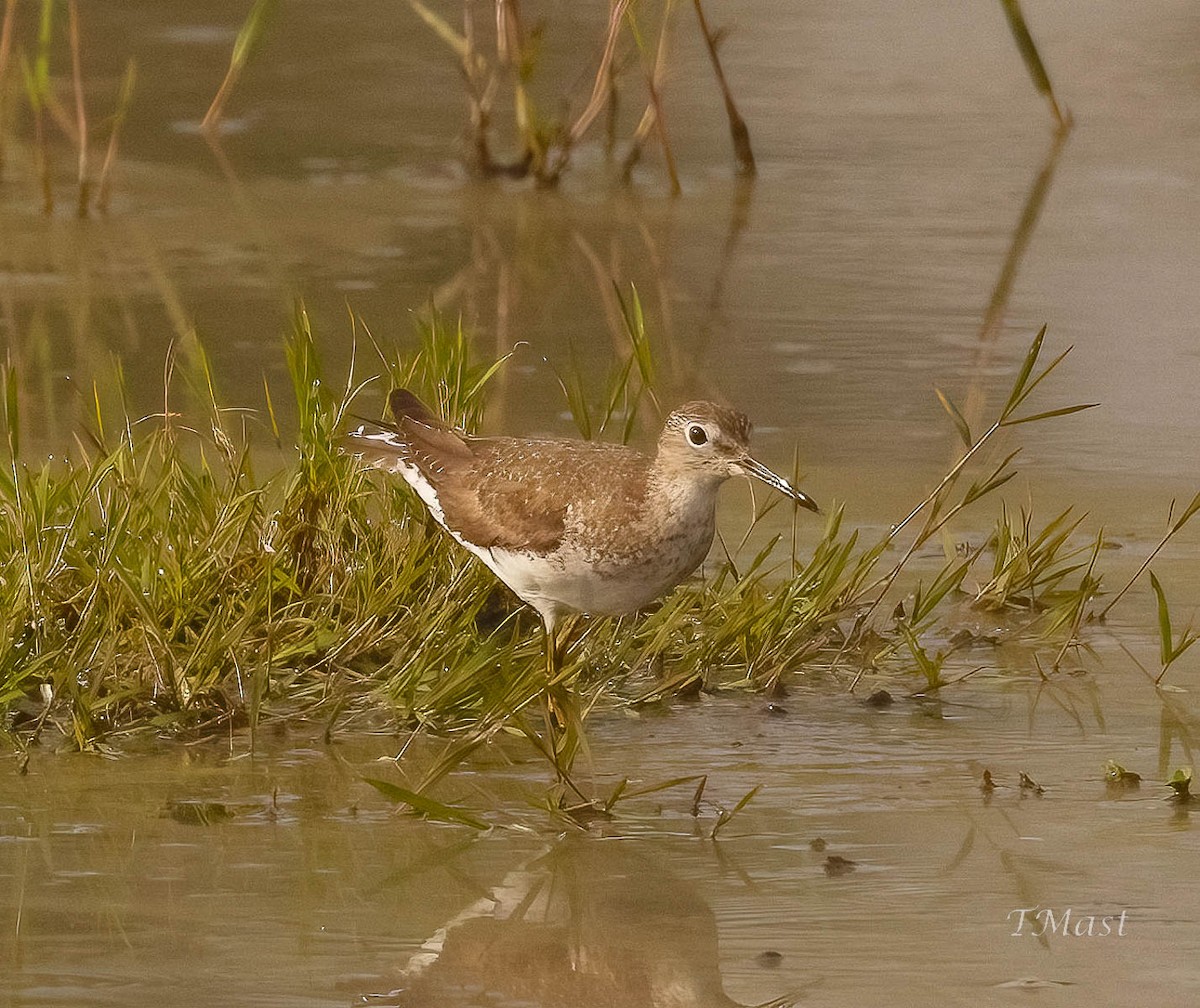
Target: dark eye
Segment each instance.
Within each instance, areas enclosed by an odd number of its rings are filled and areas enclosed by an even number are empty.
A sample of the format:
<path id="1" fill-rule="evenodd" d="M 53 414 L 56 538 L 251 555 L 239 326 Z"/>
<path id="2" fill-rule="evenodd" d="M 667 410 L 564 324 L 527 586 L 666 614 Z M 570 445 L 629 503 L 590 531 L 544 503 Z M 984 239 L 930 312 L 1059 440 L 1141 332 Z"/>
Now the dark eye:
<path id="1" fill-rule="evenodd" d="M 697 424 L 692 424 L 687 431 L 687 437 L 690 444 L 698 447 L 708 443 L 708 435 L 704 428 Z"/>

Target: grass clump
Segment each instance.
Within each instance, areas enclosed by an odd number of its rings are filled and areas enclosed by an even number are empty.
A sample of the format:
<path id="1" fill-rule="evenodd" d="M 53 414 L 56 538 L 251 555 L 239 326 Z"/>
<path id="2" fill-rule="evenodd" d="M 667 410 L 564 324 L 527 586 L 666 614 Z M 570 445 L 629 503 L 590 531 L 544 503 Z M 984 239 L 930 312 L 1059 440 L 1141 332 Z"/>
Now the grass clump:
<path id="1" fill-rule="evenodd" d="M 131 732 L 212 733 L 284 718 L 317 718 L 328 726 L 399 724 L 448 735 L 449 744 L 411 793 L 420 794 L 474 747 L 501 732 L 521 733 L 553 761 L 537 724 L 545 684 L 536 622 L 486 571 L 442 533 L 401 480 L 360 469 L 337 445 L 363 387 L 351 377 L 337 394 L 324 382 L 311 326 L 302 311 L 286 348 L 296 415 L 296 450 L 260 477 L 265 452 L 254 444 L 252 416 L 220 407 L 204 353 L 197 351 L 189 382 L 200 395 L 202 422 L 187 423 L 166 404 L 160 415 L 114 424 L 100 411 L 71 461 L 22 462 L 15 375 L 4 374 L 7 463 L 0 475 L 0 724 L 11 743 L 25 750 L 52 729 L 72 747 L 93 749 Z M 747 557 L 745 541 L 705 576 L 683 584 L 652 612 L 620 620 L 584 620 L 561 685 L 573 688 L 580 728 L 599 702 L 645 703 L 703 689 L 744 688 L 783 691 L 788 675 L 801 671 L 850 687 L 876 671 L 912 679 L 916 693 L 958 682 L 943 673 L 965 607 L 1007 612 L 1065 651 L 1074 642 L 1101 581 L 1094 567 L 1102 537 L 1091 548 L 1076 546 L 1076 520 L 1064 512 L 1039 531 L 1003 511 L 995 532 L 982 545 L 952 550 L 937 570 L 904 574 L 928 544 L 947 537 L 951 520 L 1010 480 L 1014 453 L 973 470 L 987 443 L 1008 427 L 1074 413 L 1085 405 L 1028 412 L 1028 398 L 1063 358 L 1039 365 L 1044 332 L 1034 338 L 999 417 L 976 438 L 947 399 L 964 443 L 964 453 L 934 490 L 878 541 L 864 545 L 836 505 L 815 545 L 802 550 L 794 527 L 789 551 L 780 534 Z M 473 363 L 463 330 L 434 322 L 422 330 L 421 348 L 411 359 L 379 355 L 389 384 L 414 388 L 456 423 L 473 430 L 480 421 L 488 381 L 504 361 Z M 632 356 L 596 414 L 586 414 L 577 384 L 575 411 L 596 429 L 654 399 L 650 355 L 635 298 L 627 312 Z M 266 426 L 281 443 L 280 422 L 268 391 Z M 977 592 L 962 587 L 982 564 Z"/>
<path id="2" fill-rule="evenodd" d="M 0 474 L 0 551 L 6 559 L 0 582 L 0 708 L 11 737 L 29 742 L 50 722 L 74 745 L 86 749 L 117 733 L 140 727 L 169 732 L 256 723 L 264 713 L 295 715 L 330 708 L 379 685 L 381 668 L 389 674 L 388 691 L 417 717 L 442 665 L 464 657 L 461 627 L 477 618 L 492 589 L 483 576 L 457 559 L 398 488 L 371 485 L 335 447 L 335 433 L 350 397 L 335 402 L 321 384 L 313 335 L 303 314 L 288 347 L 298 418 L 298 456 L 268 477 L 258 478 L 244 416 L 219 408 L 210 390 L 205 424 L 185 425 L 170 411 L 110 430 L 100 412 L 86 443 L 80 440 L 75 459 L 30 466 L 20 462 L 20 418 L 16 411 L 15 375 L 5 374 L 8 464 Z M 212 390 L 202 356 L 196 384 Z M 471 698 L 449 697 L 437 686 L 448 707 Z"/>

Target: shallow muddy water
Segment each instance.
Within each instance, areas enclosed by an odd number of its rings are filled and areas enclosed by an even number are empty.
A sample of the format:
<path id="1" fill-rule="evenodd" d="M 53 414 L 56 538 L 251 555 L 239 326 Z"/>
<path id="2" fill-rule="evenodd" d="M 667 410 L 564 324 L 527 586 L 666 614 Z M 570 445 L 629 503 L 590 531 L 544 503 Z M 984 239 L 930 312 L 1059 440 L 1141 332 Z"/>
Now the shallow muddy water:
<path id="1" fill-rule="evenodd" d="M 35 756 L 29 776 L 8 776 L 0 796 L 0 861 L 4 1004 L 293 1005 L 382 1004 L 707 1005 L 750 1004 L 801 992 L 810 1004 L 1011 1004 L 1035 990 L 1046 1005 L 1193 1004 L 1200 988 L 1200 937 L 1189 876 L 1200 846 L 1192 813 L 1163 802 L 1162 767 L 1185 758 L 1178 737 L 1161 753 L 1159 730 L 1183 695 L 1157 696 L 1116 661 L 1048 685 L 990 672 L 937 705 L 904 700 L 878 711 L 855 697 L 801 684 L 771 711 L 762 697 L 717 696 L 636 717 L 609 714 L 593 723 L 592 785 L 603 794 L 629 775 L 632 789 L 700 771 L 710 774 L 703 807 L 692 817 L 693 784 L 618 803 L 616 818 L 583 834 L 557 835 L 535 806 L 546 774 L 521 746 L 489 752 L 454 779 L 446 795 L 487 812 L 496 829 L 483 836 L 398 815 L 359 777 L 396 778 L 386 762 L 400 744 L 387 736 L 348 736 L 328 745 L 301 729 L 263 739 L 258 756 L 245 756 L 248 740 L 180 747 L 114 760 Z M 1115 793 L 1103 783 L 1104 762 L 1114 757 L 1146 778 L 1140 789 Z M 756 784 L 763 790 L 711 841 L 717 803 L 729 809 Z M 1000 786 L 988 796 L 979 789 L 984 767 Z M 1023 772 L 1045 790 L 1040 794 L 1017 786 Z"/>
<path id="2" fill-rule="evenodd" d="M 69 213 L 71 152 L 57 148 L 59 212 L 44 219 L 30 166 L 29 123 L 15 123 L 0 192 L 0 343 L 17 370 L 27 446 L 60 452 L 89 414 L 93 380 L 112 404 L 117 358 L 135 411 L 160 409 L 164 357 L 175 340 L 185 372 L 193 328 L 211 355 L 223 400 L 261 408 L 263 375 L 285 400 L 283 338 L 297 297 L 306 301 L 338 385 L 352 355 L 348 306 L 384 345 L 415 346 L 414 319 L 431 302 L 469 326 L 481 358 L 518 349 L 495 383 L 490 430 L 571 433 L 554 369 L 602 382 L 616 349 L 609 284 L 638 285 L 657 355 L 661 399 L 722 398 L 751 412 L 763 461 L 785 468 L 796 445 L 814 498 L 847 502 L 847 522 L 873 529 L 902 516 L 942 474 L 958 445 L 933 386 L 986 417 L 996 408 L 1035 331 L 1048 324 L 1048 350 L 1076 347 L 1038 404 L 1100 402 L 1102 407 L 1022 434 L 1022 473 L 1008 497 L 1045 519 L 1074 502 L 1124 548 L 1104 557 L 1113 588 L 1160 534 L 1169 501 L 1200 489 L 1200 62 L 1200 10 L 1183 0 L 1136 6 L 1112 0 L 1023 4 L 1074 130 L 1059 144 L 994 3 L 711 4 L 710 18 L 733 27 L 721 53 L 755 146 L 760 176 L 749 186 L 733 176 L 723 115 L 687 5 L 680 6 L 664 96 L 684 193 L 670 198 L 659 155 L 650 151 L 630 191 L 613 186 L 597 144 L 585 144 L 557 192 L 474 180 L 462 168 L 464 101 L 453 61 L 401 3 L 286 3 L 234 95 L 219 155 L 196 135 L 248 4 L 131 1 L 84 6 L 85 74 L 94 121 L 108 110 L 127 56 L 139 65 L 111 215 L 79 223 Z M 111 760 L 35 752 L 28 776 L 0 776 L 0 1004 L 506 1004 L 748 1004 L 801 992 L 809 1005 L 1012 1004 L 1034 991 L 1043 1005 L 1195 1004 L 1200 995 L 1200 918 L 1194 902 L 1195 815 L 1165 803 L 1159 781 L 1192 760 L 1200 647 L 1179 660 L 1159 694 L 1132 660 L 1155 664 L 1152 601 L 1139 589 L 1113 625 L 1095 630 L 1078 674 L 1040 684 L 1030 661 L 970 652 L 961 670 L 984 669 L 935 708 L 909 699 L 878 711 L 829 684 L 798 679 L 773 713 L 761 697 L 713 697 L 636 717 L 606 713 L 591 725 L 596 790 L 708 772 L 708 796 L 728 808 L 756 784 L 764 788 L 712 843 L 713 807 L 693 820 L 689 787 L 631 800 L 591 836 L 562 838 L 531 805 L 544 790 L 546 769 L 514 745 L 453 779 L 446 796 L 494 812 L 487 836 L 399 816 L 359 778 L 386 774 L 398 737 L 347 734 L 330 746 L 298 729 L 281 738 L 164 748 Z M 577 41 L 603 35 L 601 5 L 547 4 L 542 98 L 580 108 L 590 85 Z M 1200 603 L 1194 529 L 1158 563 L 1180 626 Z M 1120 922 L 1121 934 L 1012 934 L 1024 907 Z M 1113 795 L 1102 779 L 1109 758 L 1143 774 L 1140 790 Z M 976 538 L 992 523 L 989 509 L 960 531 Z M 978 788 L 985 767 L 1004 786 L 987 797 Z M 1047 788 L 1042 796 L 1015 786 L 1022 771 Z M 726 491 L 729 513 L 745 512 L 745 492 Z M 378 371 L 360 339 L 357 374 Z"/>

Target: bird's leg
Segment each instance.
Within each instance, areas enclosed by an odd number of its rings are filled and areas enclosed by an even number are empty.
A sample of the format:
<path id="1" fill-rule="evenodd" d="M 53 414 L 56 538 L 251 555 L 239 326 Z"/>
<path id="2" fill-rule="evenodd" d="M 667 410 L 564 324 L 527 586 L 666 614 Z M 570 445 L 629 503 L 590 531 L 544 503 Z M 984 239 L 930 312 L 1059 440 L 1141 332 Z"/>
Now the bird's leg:
<path id="1" fill-rule="evenodd" d="M 577 699 L 568 685 L 561 682 L 561 675 L 571 631 L 575 622 L 574 617 L 569 618 L 560 630 L 555 619 L 544 617 L 546 652 L 547 683 L 543 695 L 543 704 L 548 746 L 559 782 L 570 784 L 568 775 L 576 753 L 582 741 L 582 717 Z"/>
<path id="2" fill-rule="evenodd" d="M 546 627 L 547 661 L 548 684 L 552 686 L 559 685 L 563 666 L 578 618 L 577 614 L 571 614 L 560 625 L 556 621 Z"/>
<path id="3" fill-rule="evenodd" d="M 556 620 L 552 617 L 543 617 L 547 680 L 548 685 L 556 681 L 560 665 L 557 643 Z"/>
<path id="4" fill-rule="evenodd" d="M 547 676 L 546 685 L 542 692 L 543 714 L 545 722 L 546 741 L 548 752 L 555 766 L 557 779 L 561 782 L 563 778 L 562 768 L 558 760 L 559 736 L 562 726 L 555 706 L 552 690 L 559 673 L 560 661 L 557 645 L 556 620 L 551 614 L 543 614 L 543 620 L 545 643 L 546 671 Z"/>

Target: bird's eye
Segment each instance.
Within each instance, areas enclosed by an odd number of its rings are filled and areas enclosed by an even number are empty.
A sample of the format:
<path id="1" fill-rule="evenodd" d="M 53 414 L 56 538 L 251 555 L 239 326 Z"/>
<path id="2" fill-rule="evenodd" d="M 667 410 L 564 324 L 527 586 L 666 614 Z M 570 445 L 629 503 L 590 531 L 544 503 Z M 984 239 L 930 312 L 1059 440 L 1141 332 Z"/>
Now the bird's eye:
<path id="1" fill-rule="evenodd" d="M 687 438 L 690 444 L 697 447 L 702 446 L 707 443 L 709 439 L 707 433 L 703 427 L 697 424 L 692 424 L 687 431 Z"/>

